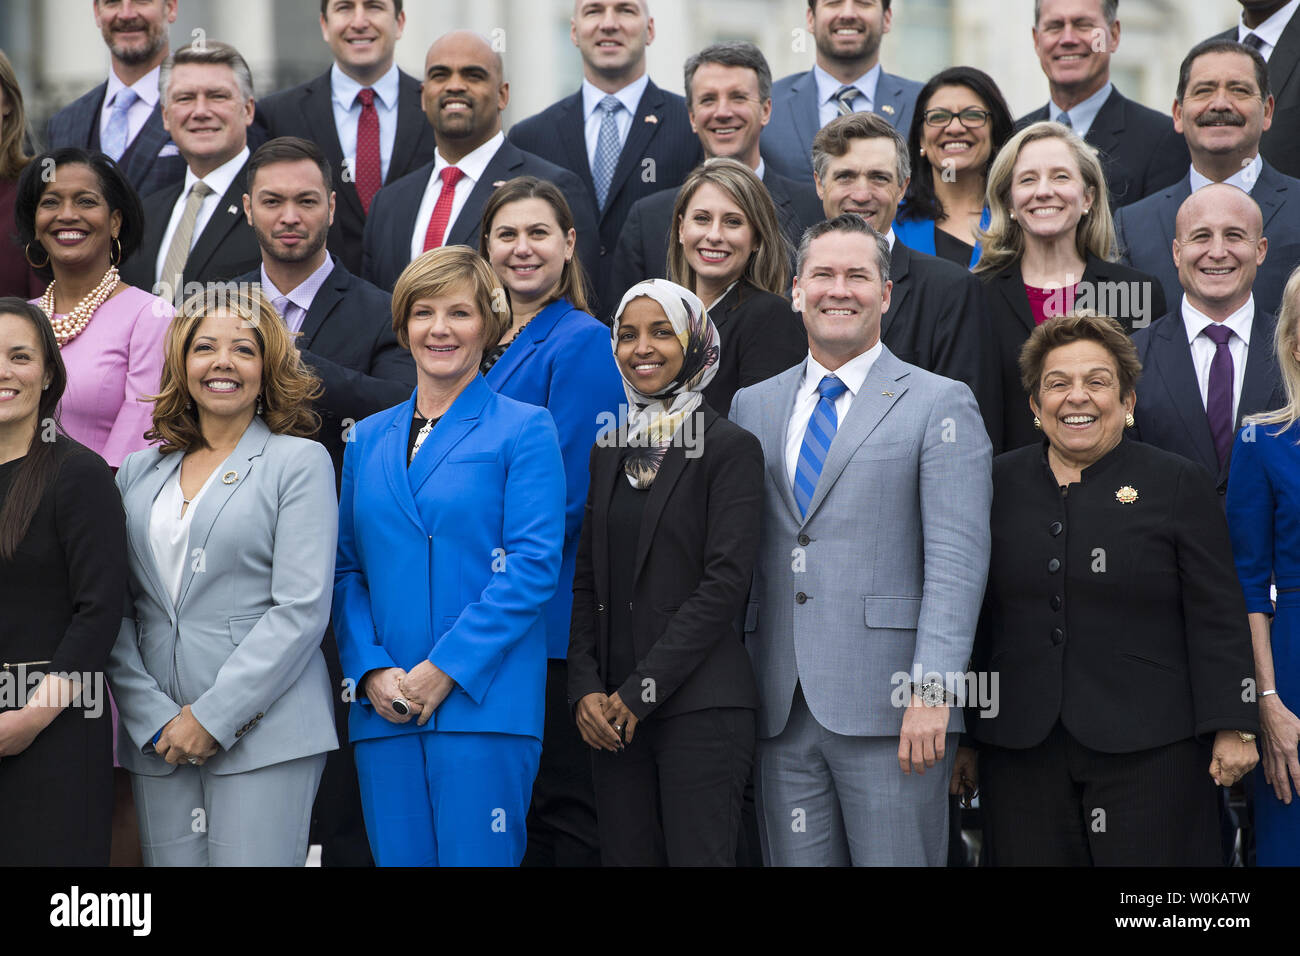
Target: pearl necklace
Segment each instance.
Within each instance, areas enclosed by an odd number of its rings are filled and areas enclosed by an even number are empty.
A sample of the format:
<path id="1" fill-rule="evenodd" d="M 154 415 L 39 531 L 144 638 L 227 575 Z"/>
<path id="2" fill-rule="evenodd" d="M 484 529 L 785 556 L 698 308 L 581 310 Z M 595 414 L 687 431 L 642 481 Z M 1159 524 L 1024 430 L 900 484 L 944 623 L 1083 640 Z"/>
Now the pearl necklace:
<path id="1" fill-rule="evenodd" d="M 54 311 L 54 297 L 56 281 L 52 281 L 38 302 L 40 306 L 50 319 L 59 347 L 63 347 L 85 329 L 96 311 L 110 296 L 119 282 L 119 275 L 116 267 L 111 265 L 95 288 L 68 313 L 57 317 Z"/>

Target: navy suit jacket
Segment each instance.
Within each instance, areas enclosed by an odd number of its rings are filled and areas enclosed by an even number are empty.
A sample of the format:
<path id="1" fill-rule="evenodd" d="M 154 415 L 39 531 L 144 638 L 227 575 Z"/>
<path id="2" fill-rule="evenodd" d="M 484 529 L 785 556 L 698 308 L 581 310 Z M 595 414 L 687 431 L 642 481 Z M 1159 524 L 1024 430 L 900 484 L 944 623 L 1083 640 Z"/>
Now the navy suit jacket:
<path id="1" fill-rule="evenodd" d="M 1275 100 L 1275 109 L 1270 129 L 1264 132 L 1261 141 L 1261 153 L 1266 161 L 1288 176 L 1300 178 L 1300 70 L 1296 69 L 1300 61 L 1300 15 L 1293 14 L 1267 61 L 1270 87 Z M 1238 40 L 1236 26 L 1218 35 L 1216 39 Z"/>
<path id="2" fill-rule="evenodd" d="M 522 176 L 532 176 L 552 182 L 564 195 L 574 215 L 579 259 L 590 274 L 598 258 L 598 238 L 594 208 L 577 176 L 568 171 L 505 141 L 490 161 L 454 222 L 450 223 L 443 245 L 467 245 L 478 251 L 482 212 L 493 190 L 505 181 Z M 436 162 L 432 160 L 381 189 L 374 197 L 364 231 L 362 276 L 384 289 L 392 290 L 398 277 L 411 260 L 411 243 L 421 202 Z"/>
<path id="3" fill-rule="evenodd" d="M 392 327 L 390 294 L 351 274 L 336 257 L 333 268 L 311 302 L 296 342 L 303 360 L 322 381 L 325 393 L 313 404 L 322 421 L 316 438 L 327 448 L 335 466 L 336 480 L 340 480 L 347 433 L 354 423 L 407 400 L 417 379 L 411 353 L 399 345 Z M 260 268 L 238 277 L 241 283 L 261 282 Z"/>
<path id="4" fill-rule="evenodd" d="M 1221 496 L 1226 493 L 1230 462 L 1220 465 L 1202 399 L 1179 303 L 1174 309 L 1147 328 L 1136 331 L 1132 338 L 1142 364 L 1134 415 L 1137 425 L 1131 431 L 1132 437 L 1197 462 L 1214 478 Z M 1285 406 L 1286 400 L 1273 349 L 1273 339 L 1276 322 L 1274 316 L 1257 310 L 1252 321 L 1245 373 L 1233 431 L 1241 427 L 1243 417 Z"/>
<path id="5" fill-rule="evenodd" d="M 1112 209 L 1123 207 L 1176 183 L 1185 175 L 1190 164 L 1190 158 L 1184 138 L 1175 131 L 1171 117 L 1126 98 L 1115 88 L 1104 102 L 1089 128 L 1085 140 L 1097 149 L 1104 169 Z M 1017 131 L 1035 122 L 1049 119 L 1049 107 L 1045 105 L 1016 122 Z"/>
<path id="6" fill-rule="evenodd" d="M 1158 279 L 1162 285 L 1167 303 L 1178 303 L 1183 293 L 1172 252 L 1177 210 L 1191 194 L 1190 175 L 1185 175 L 1178 183 L 1116 213 L 1115 224 L 1122 261 Z M 1265 161 L 1251 195 L 1262 210 L 1265 236 L 1270 241 L 1266 259 L 1259 269 L 1253 288 L 1257 308 L 1270 313 L 1277 313 L 1287 278 L 1300 259 L 1300 181 L 1282 174 Z"/>
<path id="7" fill-rule="evenodd" d="M 337 196 L 335 218 L 329 234 L 328 247 L 355 276 L 362 272 L 362 241 L 366 217 L 353 178 L 344 179 L 342 173 L 344 159 L 334 118 L 329 70 L 324 74 L 298 86 L 277 93 L 258 102 L 258 112 L 263 115 L 272 137 L 297 136 L 316 143 L 323 151 L 333 170 L 335 191 Z M 399 71 L 398 87 L 397 126 L 385 184 L 393 182 L 425 163 L 433 160 L 436 147 L 433 129 L 428 123 L 420 104 L 420 81 Z"/>
<path id="8" fill-rule="evenodd" d="M 509 140 L 520 148 L 572 172 L 580 180 L 599 222 L 599 258 L 591 272 L 600 309 L 611 313 L 619 301 L 610 290 L 609 283 L 620 233 L 635 202 L 661 190 L 677 187 L 704 157 L 697 136 L 692 131 L 684 97 L 661 89 L 650 80 L 643 93 L 611 180 L 605 210 L 599 210 L 587 153 L 581 89 L 535 115 L 516 123 L 509 132 Z"/>
<path id="9" fill-rule="evenodd" d="M 764 159 L 782 176 L 812 185 L 811 149 L 814 136 L 820 130 L 817 86 L 813 70 L 783 77 L 772 85 L 772 117 L 762 133 L 761 150 Z M 887 119 L 906 139 L 911 122 L 916 98 L 924 84 L 881 71 L 879 78 L 873 110 Z"/>
<path id="10" fill-rule="evenodd" d="M 676 238 L 673 229 L 672 212 L 677 200 L 679 188 L 665 190 L 640 200 L 632 207 L 619 239 L 611 273 L 610 292 L 605 311 L 611 317 L 626 290 L 645 278 L 667 278 L 667 251 Z M 794 266 L 794 253 L 805 229 L 824 218 L 823 208 L 814 186 L 793 181 L 774 172 L 770 165 L 765 165 L 763 181 L 774 204 L 782 236 L 790 245 L 791 270 Z"/>

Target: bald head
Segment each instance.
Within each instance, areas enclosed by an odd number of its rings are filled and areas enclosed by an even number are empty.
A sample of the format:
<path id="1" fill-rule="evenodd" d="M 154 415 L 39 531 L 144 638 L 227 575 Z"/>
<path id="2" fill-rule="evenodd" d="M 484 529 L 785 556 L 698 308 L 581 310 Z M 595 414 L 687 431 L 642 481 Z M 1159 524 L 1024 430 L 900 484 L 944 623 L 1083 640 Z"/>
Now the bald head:
<path id="1" fill-rule="evenodd" d="M 1235 186 L 1219 183 L 1205 186 L 1184 201 L 1177 214 L 1173 255 L 1185 295 L 1192 306 L 1216 321 L 1223 320 L 1248 302 L 1258 269 L 1266 257 L 1268 241 L 1263 236 L 1263 219 L 1258 205 L 1247 193 Z"/>
<path id="2" fill-rule="evenodd" d="M 449 59 L 478 63 L 491 71 L 498 82 L 502 82 L 504 75 L 504 67 L 502 58 L 498 52 L 493 49 L 490 41 L 484 35 L 468 30 L 457 30 L 445 34 L 436 40 L 430 48 L 426 57 L 426 76 L 431 64 Z"/>
<path id="3" fill-rule="evenodd" d="M 461 30 L 442 35 L 430 48 L 426 57 L 421 100 L 426 117 L 434 130 L 439 152 L 452 164 L 493 137 L 501 128 L 500 114 L 509 102 L 509 85 L 503 81 L 503 60 L 485 37 L 471 31 Z"/>

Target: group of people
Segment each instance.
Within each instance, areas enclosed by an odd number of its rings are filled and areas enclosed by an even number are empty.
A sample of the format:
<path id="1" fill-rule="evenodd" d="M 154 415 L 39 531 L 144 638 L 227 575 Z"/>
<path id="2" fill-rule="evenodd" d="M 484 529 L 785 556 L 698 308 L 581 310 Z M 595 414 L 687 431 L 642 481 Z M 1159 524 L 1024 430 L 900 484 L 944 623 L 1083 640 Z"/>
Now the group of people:
<path id="1" fill-rule="evenodd" d="M 215 40 L 169 49 L 178 0 L 94 0 L 112 66 L 108 80 L 52 117 L 41 154 L 29 155 L 21 89 L 0 53 L 0 207 L 17 239 L 0 250 L 0 650 L 0 864 L 302 865 L 313 842 L 332 865 L 938 865 L 965 862 L 960 813 L 978 795 L 987 865 L 1218 865 L 1231 857 L 1236 820 L 1226 790 L 1245 780 L 1258 864 L 1300 863 L 1300 731 L 1294 609 L 1300 601 L 1300 187 L 1285 140 L 1267 136 L 1300 48 L 1300 2 L 1243 3 L 1240 27 L 1187 53 L 1169 117 L 1125 99 L 1108 78 L 1120 34 L 1117 0 L 1038 0 L 1032 34 L 1051 92 L 1047 107 L 1015 121 L 993 78 L 972 66 L 949 67 L 922 84 L 882 71 L 879 48 L 893 16 L 890 0 L 807 0 L 817 65 L 778 82 L 752 43 L 713 43 L 685 62 L 683 99 L 650 82 L 644 54 L 656 27 L 644 0 L 576 0 L 570 34 L 584 61 L 582 90 L 503 132 L 509 90 L 502 57 L 478 34 L 454 30 L 431 45 L 419 80 L 393 64 L 406 16 L 401 0 L 321 0 L 318 23 L 335 62 L 323 76 L 259 100 L 239 51 Z"/>

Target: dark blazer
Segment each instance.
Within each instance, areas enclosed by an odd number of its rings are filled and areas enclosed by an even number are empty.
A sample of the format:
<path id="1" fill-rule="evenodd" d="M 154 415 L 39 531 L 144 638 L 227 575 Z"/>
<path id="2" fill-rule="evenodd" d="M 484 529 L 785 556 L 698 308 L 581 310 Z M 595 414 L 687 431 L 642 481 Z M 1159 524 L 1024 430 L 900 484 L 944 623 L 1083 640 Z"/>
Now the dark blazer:
<path id="1" fill-rule="evenodd" d="M 488 164 L 457 217 L 448 227 L 443 245 L 466 245 L 478 250 L 482 212 L 491 194 L 497 186 L 513 178 L 528 175 L 551 181 L 564 195 L 574 215 L 579 259 L 587 269 L 598 260 L 598 245 L 594 211 L 581 183 L 574 174 L 504 141 Z M 436 163 L 432 160 L 383 188 L 373 198 L 363 237 L 363 276 L 381 288 L 391 291 L 402 271 L 411 260 L 410 249 L 420 204 Z"/>
<path id="2" fill-rule="evenodd" d="M 1230 463 L 1220 466 L 1200 392 L 1181 310 L 1177 307 L 1149 327 L 1138 330 L 1132 335 L 1142 366 L 1134 415 L 1137 425 L 1129 431 L 1132 437 L 1197 462 L 1214 478 L 1220 497 L 1226 494 Z M 1233 432 L 1240 428 L 1245 416 L 1285 406 L 1286 399 L 1272 346 L 1276 322 L 1274 316 L 1257 310 L 1252 321 L 1245 373 Z"/>
<path id="3" fill-rule="evenodd" d="M 329 452 L 335 468 L 336 481 L 340 481 L 347 433 L 356 422 L 405 401 L 417 383 L 412 353 L 400 346 L 392 329 L 390 294 L 351 274 L 336 257 L 333 268 L 312 301 L 296 341 L 303 360 L 322 381 L 325 393 L 313 404 L 322 421 L 316 437 Z M 239 276 L 240 283 L 260 282 L 260 268 Z"/>
<path id="4" fill-rule="evenodd" d="M 990 349 L 989 320 L 977 277 L 953 263 L 912 250 L 896 238 L 891 257 L 890 279 L 893 283 L 889 308 L 881 317 L 881 340 L 899 360 L 968 385 L 978 404 L 995 453 L 1000 449 L 1000 396 L 994 352 Z"/>
<path id="5" fill-rule="evenodd" d="M 719 333 L 721 352 L 716 375 L 701 393 L 709 406 L 723 416 L 728 414 L 733 396 L 738 389 L 766 380 L 800 363 L 808 353 L 807 337 L 800 313 L 793 311 L 791 303 L 783 297 L 761 289 L 742 279 L 708 313 Z"/>
<path id="6" fill-rule="evenodd" d="M 254 232 L 243 213 L 242 198 L 245 188 L 245 163 L 215 207 L 206 225 L 192 246 L 183 273 L 185 284 L 228 281 L 260 266 L 261 252 Z M 122 281 L 148 291 L 155 291 L 155 275 L 157 259 L 171 215 L 184 187 L 184 178 L 143 200 L 146 213 L 145 227 L 140 248 L 120 268 Z"/>
<path id="7" fill-rule="evenodd" d="M 633 587 L 636 628 L 632 638 L 638 666 L 619 689 L 619 696 L 640 721 L 652 713 L 661 718 L 711 707 L 758 707 L 753 669 L 742 639 L 747 598 L 757 550 L 764 477 L 762 446 L 752 434 L 721 417 L 704 403 L 696 414 L 703 415 L 700 454 L 689 457 L 681 444 L 670 448 L 648 493 L 638 539 L 623 545 L 637 547 Z M 608 512 L 615 481 L 625 481 L 621 447 L 598 440 L 590 456 L 591 481 L 577 558 L 568 664 L 568 694 L 571 707 L 590 692 L 605 693 L 609 652 L 609 557 Z"/>
<path id="8" fill-rule="evenodd" d="M 1113 88 L 1089 127 L 1085 140 L 1097 149 L 1103 165 L 1112 211 L 1174 184 L 1188 172 L 1190 157 L 1185 141 L 1174 129 L 1171 116 L 1151 109 L 1123 96 L 1117 88 Z M 1050 118 L 1049 107 L 1045 105 L 1018 120 L 1015 127 L 1017 131 L 1033 123 Z"/>
<path id="9" fill-rule="evenodd" d="M 638 201 L 632 208 L 623 227 L 611 268 L 610 294 L 605 311 L 611 317 L 623 295 L 632 285 L 646 278 L 667 278 L 667 251 L 676 238 L 671 217 L 680 189 L 667 189 Z M 825 218 L 822 205 L 813 185 L 797 183 L 774 172 L 769 163 L 764 169 L 763 181 L 774 204 L 782 236 L 790 245 L 790 263 L 792 272 L 795 264 L 794 254 L 805 229 Z"/>
<path id="10" fill-rule="evenodd" d="M 508 135 L 514 145 L 573 173 L 580 181 L 599 222 L 598 259 L 590 269 L 601 310 L 595 314 L 612 313 L 619 300 L 609 283 L 620 233 L 632 207 L 639 200 L 657 192 L 679 186 L 691 170 L 703 159 L 702 149 L 690 123 L 684 97 L 661 89 L 650 80 L 645 88 L 611 180 L 605 210 L 599 210 L 587 153 L 581 89 L 537 114 L 514 124 Z"/>
<path id="11" fill-rule="evenodd" d="M 1190 176 L 1185 175 L 1178 183 L 1116 212 L 1115 222 L 1121 261 L 1157 278 L 1163 287 L 1166 301 L 1175 305 L 1181 300 L 1182 290 L 1172 255 L 1176 216 L 1179 206 L 1191 195 Z M 1265 161 L 1251 195 L 1260 207 L 1264 222 L 1264 236 L 1270 240 L 1265 262 L 1259 269 L 1253 288 L 1257 307 L 1271 313 L 1277 313 L 1287 278 L 1300 258 L 1300 180 L 1284 175 Z"/>
<path id="12" fill-rule="evenodd" d="M 258 102 L 258 111 L 264 118 L 272 137 L 297 136 L 316 143 L 323 151 L 333 170 L 335 191 L 337 195 L 335 218 L 329 234 L 328 247 L 355 276 L 362 273 L 362 244 L 365 216 L 353 178 L 344 179 L 342 173 L 344 159 L 334 118 L 330 73 L 328 69 L 324 74 L 298 86 L 278 92 Z M 398 86 L 397 127 L 385 185 L 391 183 L 434 158 L 436 147 L 433 129 L 428 123 L 420 104 L 420 81 L 399 70 Z"/>
<path id="13" fill-rule="evenodd" d="M 792 74 L 775 82 L 772 87 L 772 112 L 770 121 L 761 134 L 761 151 L 764 158 L 781 175 L 801 183 L 812 185 L 811 145 L 821 125 L 815 77 L 811 69 L 805 72 Z M 906 139 L 911 122 L 916 99 L 924 84 L 882 71 L 879 76 L 873 111 L 887 119 Z"/>
<path id="14" fill-rule="evenodd" d="M 983 615 L 971 658 L 974 672 L 997 672 L 997 713 L 968 718 L 966 726 L 978 742 L 1022 750 L 1043 742 L 1058 720 L 1083 746 L 1105 753 L 1131 753 L 1225 730 L 1256 731 L 1257 704 L 1243 700 L 1242 681 L 1255 673 L 1242 591 L 1235 575 L 1228 527 L 1209 476 L 1186 459 L 1142 443 L 1125 440 L 1082 473 L 1082 480 L 1062 496 L 1041 443 L 1007 452 L 993 462 L 992 551 Z M 1116 493 L 1126 487 L 1137 497 L 1125 504 Z"/>
<path id="15" fill-rule="evenodd" d="M 1300 72 L 1296 69 L 1300 59 L 1300 16 L 1294 14 L 1283 31 L 1278 43 L 1267 60 L 1270 87 L 1275 100 L 1275 109 L 1270 129 L 1264 132 L 1261 143 L 1261 153 L 1267 161 L 1287 176 L 1300 177 Z M 1218 35 L 1216 39 L 1237 40 L 1237 26 Z"/>
<path id="16" fill-rule="evenodd" d="M 996 272 L 982 275 L 985 300 L 992 329 L 1000 379 L 1002 448 L 1009 450 L 1038 443 L 1042 436 L 1032 425 L 1033 416 L 1021 381 L 1018 362 L 1021 349 L 1035 326 L 1018 260 Z M 1088 255 L 1081 284 L 1092 290 L 1090 302 L 1083 298 L 1076 299 L 1076 308 L 1089 307 L 1117 319 L 1129 334 L 1167 312 L 1166 301 L 1160 285 L 1149 274 Z M 1118 290 L 1121 298 L 1114 298 L 1109 290 Z"/>

